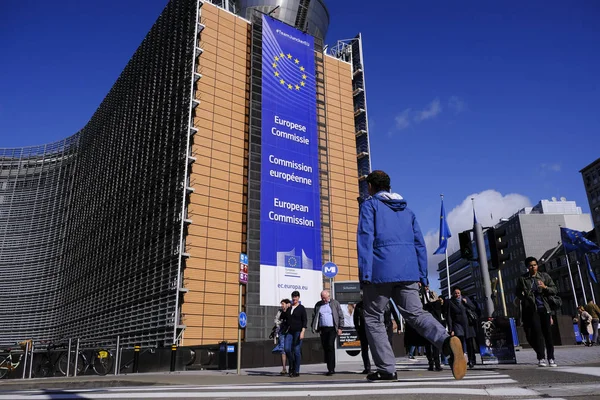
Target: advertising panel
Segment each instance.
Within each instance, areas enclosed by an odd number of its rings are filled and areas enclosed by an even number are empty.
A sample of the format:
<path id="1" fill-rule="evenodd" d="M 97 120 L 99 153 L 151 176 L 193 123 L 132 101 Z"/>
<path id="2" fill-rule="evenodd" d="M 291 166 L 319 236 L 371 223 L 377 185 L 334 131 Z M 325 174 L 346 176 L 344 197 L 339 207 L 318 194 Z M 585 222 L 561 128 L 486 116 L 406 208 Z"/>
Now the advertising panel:
<path id="1" fill-rule="evenodd" d="M 478 340 L 480 347 L 480 353 L 483 364 L 512 364 L 516 363 L 516 358 L 510 319 L 505 317 L 493 317 L 495 318 L 479 319 Z"/>
<path id="2" fill-rule="evenodd" d="M 360 292 L 360 286 L 359 282 L 334 282 L 334 298 L 340 303 L 344 319 L 344 328 L 342 328 L 342 334 L 338 336 L 337 345 L 338 349 L 351 350 L 360 350 L 360 342 L 357 331 L 354 324 L 354 315 L 356 304 L 362 300 Z"/>
<path id="3" fill-rule="evenodd" d="M 263 16 L 262 37 L 262 101 L 261 181 L 260 264 L 260 304 L 264 306 L 278 306 L 282 298 L 289 298 L 292 291 L 296 290 L 300 292 L 302 302 L 312 307 L 320 298 L 322 278 L 319 172 L 314 43 L 311 36 L 268 16 Z"/>

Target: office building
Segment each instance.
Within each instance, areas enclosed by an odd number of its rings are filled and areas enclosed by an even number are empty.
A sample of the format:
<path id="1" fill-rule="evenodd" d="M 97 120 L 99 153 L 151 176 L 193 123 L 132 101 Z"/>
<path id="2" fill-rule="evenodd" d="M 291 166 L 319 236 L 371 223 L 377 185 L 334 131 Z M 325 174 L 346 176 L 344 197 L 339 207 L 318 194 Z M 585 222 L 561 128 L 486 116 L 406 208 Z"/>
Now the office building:
<path id="1" fill-rule="evenodd" d="M 561 298 L 563 302 L 560 312 L 565 315 L 576 315 L 577 306 L 585 304 L 592 299 L 595 303 L 598 299 L 598 277 L 600 277 L 600 254 L 589 253 L 585 256 L 575 251 L 568 252 L 568 263 L 565 254 L 565 249 L 561 242 L 555 246 L 547 250 L 539 260 L 540 270 L 547 272 L 552 278 L 556 285 L 558 290 L 558 294 Z M 586 234 L 586 239 L 596 243 L 595 232 L 596 231 L 592 230 Z"/>
<path id="2" fill-rule="evenodd" d="M 592 227 L 589 214 L 584 214 L 574 201 L 568 201 L 564 198 L 558 199 L 554 198 L 550 200 L 542 200 L 533 207 L 527 207 L 520 210 L 510 217 L 502 220 L 495 226 L 496 230 L 506 230 L 506 236 L 502 239 L 508 241 L 508 247 L 504 250 L 511 258 L 500 267 L 501 278 L 495 270 L 490 270 L 490 276 L 496 315 L 502 315 L 504 300 L 508 317 L 518 315 L 518 310 L 515 293 L 517 278 L 527 271 L 524 261 L 526 257 L 531 256 L 541 259 L 548 249 L 553 248 L 560 242 L 560 226 L 581 231 L 589 231 Z M 450 274 L 451 286 L 462 283 L 468 291 L 469 296 L 473 292 L 482 305 L 484 297 L 484 292 L 479 265 L 476 261 L 470 262 L 460 259 L 460 251 L 449 256 L 449 260 L 456 260 L 450 263 Z M 447 289 L 445 267 L 445 261 L 441 261 L 438 266 L 441 291 L 445 293 Z M 487 236 L 484 231 L 485 243 L 488 260 L 491 258 L 490 250 Z M 476 245 L 472 242 L 473 252 L 476 257 Z M 502 298 L 502 288 L 504 291 L 504 298 Z M 492 262 L 488 261 L 489 267 Z"/>
<path id="3" fill-rule="evenodd" d="M 587 196 L 592 218 L 595 231 L 595 237 L 600 239 L 600 158 L 599 158 L 582 169 L 581 172 Z"/>
<path id="4" fill-rule="evenodd" d="M 326 50 L 324 40 L 330 17 L 323 1 L 286 1 L 275 10 L 270 1 L 222 1 L 171 0 L 85 127 L 63 141 L 42 146 L 0 150 L 0 263 L 2 267 L 0 301 L 5 305 L 0 312 L 0 343 L 24 339 L 53 340 L 59 337 L 81 338 L 90 342 L 109 341 L 119 336 L 122 344 L 157 346 L 210 344 L 237 339 L 240 255 L 248 254 L 248 284 L 242 287 L 243 309 L 249 317 L 244 340 L 267 338 L 279 300 L 298 288 L 306 305 L 311 306 L 323 286 L 321 263 L 333 260 L 338 266 L 337 280 L 357 279 L 356 236 L 359 197 L 367 195 L 364 177 L 370 170 L 369 139 L 361 37 L 339 41 Z"/>

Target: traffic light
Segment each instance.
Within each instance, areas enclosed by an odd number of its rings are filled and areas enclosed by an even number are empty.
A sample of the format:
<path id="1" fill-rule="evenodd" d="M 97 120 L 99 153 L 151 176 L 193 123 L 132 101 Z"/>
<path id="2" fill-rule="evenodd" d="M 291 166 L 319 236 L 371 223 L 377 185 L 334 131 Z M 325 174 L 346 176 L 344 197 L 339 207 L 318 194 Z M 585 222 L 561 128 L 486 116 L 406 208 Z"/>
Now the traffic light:
<path id="1" fill-rule="evenodd" d="M 487 231 L 489 247 L 490 249 L 491 264 L 491 269 L 497 269 L 510 259 L 507 249 L 508 245 L 508 241 L 506 237 L 506 228 L 489 228 Z"/>
<path id="2" fill-rule="evenodd" d="M 460 247 L 461 257 L 468 260 L 474 260 L 472 246 L 471 235 L 470 231 L 464 231 L 459 233 L 459 243 Z"/>

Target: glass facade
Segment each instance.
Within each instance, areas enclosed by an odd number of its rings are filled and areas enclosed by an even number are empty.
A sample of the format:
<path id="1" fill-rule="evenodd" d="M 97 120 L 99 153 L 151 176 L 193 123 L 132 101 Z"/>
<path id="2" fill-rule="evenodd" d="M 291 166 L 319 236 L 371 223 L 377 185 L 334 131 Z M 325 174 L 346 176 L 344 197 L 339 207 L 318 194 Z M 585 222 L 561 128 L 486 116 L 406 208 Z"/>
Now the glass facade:
<path id="1" fill-rule="evenodd" d="M 0 149 L 0 265 L 2 270 L 0 298 L 0 325 L 12 328 L 0 330 L 0 341 L 7 342 L 29 338 L 37 340 L 67 337 L 112 341 L 120 334 L 122 344 L 160 344 L 172 342 L 176 335 L 178 280 L 182 256 L 180 252 L 184 211 L 191 97 L 197 5 L 196 0 L 181 0 L 169 3 L 87 125 L 75 135 L 61 142 L 35 148 Z"/>
<path id="2" fill-rule="evenodd" d="M 18 149 L 0 149 L 0 283 L 5 289 L 0 292 L 0 323 L 11 329 L 0 330 L 0 345 L 32 337 L 35 341 L 63 338 L 83 339 L 82 347 L 115 342 L 118 335 L 123 346 L 202 345 L 238 339 L 239 253 L 249 253 L 248 285 L 242 289 L 244 311 L 249 315 L 244 340 L 263 340 L 271 330 L 275 308 L 260 305 L 258 238 L 260 218 L 256 213 L 260 200 L 260 127 L 260 69 L 260 26 L 233 14 L 240 2 L 226 1 L 171 0 L 87 125 L 73 136 L 51 145 Z M 338 280 L 354 280 L 358 272 L 355 237 L 358 220 L 359 179 L 370 167 L 365 150 L 366 126 L 357 131 L 356 123 L 366 125 L 366 112 L 355 104 L 365 104 L 360 43 L 347 47 L 357 54 L 352 59 L 326 54 L 322 38 L 315 30 L 315 66 L 322 259 L 338 264 Z M 305 17 L 311 33 L 311 7 L 323 6 L 323 21 L 330 19 L 321 1 L 285 2 L 303 7 L 309 12 L 293 14 L 292 26 L 298 26 Z M 357 151 L 357 134 L 361 144 Z"/>

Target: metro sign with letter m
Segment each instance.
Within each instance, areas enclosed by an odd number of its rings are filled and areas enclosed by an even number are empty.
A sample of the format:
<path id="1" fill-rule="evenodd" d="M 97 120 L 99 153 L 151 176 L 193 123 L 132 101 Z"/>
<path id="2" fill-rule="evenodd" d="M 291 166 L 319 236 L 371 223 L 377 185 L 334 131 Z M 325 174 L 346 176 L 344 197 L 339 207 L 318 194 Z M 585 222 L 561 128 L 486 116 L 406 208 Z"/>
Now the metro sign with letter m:
<path id="1" fill-rule="evenodd" d="M 335 263 L 331 262 L 328 262 L 323 265 L 323 274 L 325 277 L 332 278 L 336 276 L 338 272 L 338 267 Z"/>

